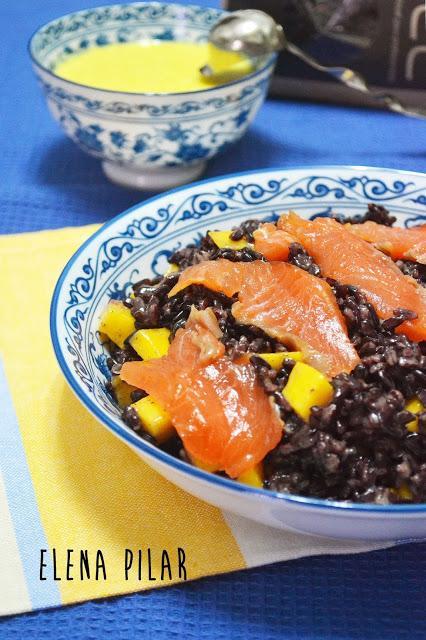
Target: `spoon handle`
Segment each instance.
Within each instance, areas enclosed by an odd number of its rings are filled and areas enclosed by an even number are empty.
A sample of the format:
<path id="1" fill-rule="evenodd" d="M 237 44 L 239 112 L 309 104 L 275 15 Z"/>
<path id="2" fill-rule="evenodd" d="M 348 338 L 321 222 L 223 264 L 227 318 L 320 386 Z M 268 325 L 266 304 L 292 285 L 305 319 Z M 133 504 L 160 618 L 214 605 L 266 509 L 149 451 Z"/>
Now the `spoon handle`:
<path id="1" fill-rule="evenodd" d="M 327 73 L 347 86 L 358 91 L 368 94 L 391 110 L 395 112 L 419 118 L 426 118 L 426 110 L 419 108 L 409 108 L 405 106 L 397 99 L 393 96 L 388 94 L 378 93 L 371 89 L 362 75 L 348 68 L 337 66 L 326 66 L 319 64 L 316 60 L 292 43 L 287 41 L 286 44 L 286 49 L 291 53 L 309 65 L 319 71 Z"/>

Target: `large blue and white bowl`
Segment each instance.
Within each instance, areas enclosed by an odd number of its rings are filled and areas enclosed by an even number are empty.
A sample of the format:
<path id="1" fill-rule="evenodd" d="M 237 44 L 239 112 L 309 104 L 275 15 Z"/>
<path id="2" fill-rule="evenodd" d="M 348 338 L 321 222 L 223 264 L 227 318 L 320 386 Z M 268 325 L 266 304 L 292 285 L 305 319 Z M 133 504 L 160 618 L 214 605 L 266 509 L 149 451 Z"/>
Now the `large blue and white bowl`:
<path id="1" fill-rule="evenodd" d="M 55 74 L 56 65 L 68 57 L 92 47 L 113 43 L 144 41 L 206 41 L 211 27 L 225 13 L 217 9 L 152 2 L 141 2 L 129 4 L 119 4 L 71 13 L 50 22 L 39 29 L 30 40 L 29 47 L 34 69 L 45 95 L 51 112 L 67 134 L 86 152 L 101 159 L 105 172 L 110 179 L 126 186 L 155 190 L 167 188 L 192 180 L 201 174 L 208 159 L 225 150 L 243 135 L 264 100 L 275 61 L 275 55 L 267 56 L 252 73 L 228 84 L 195 92 L 171 94 L 138 94 L 97 89 L 62 79 Z"/>
<path id="2" fill-rule="evenodd" d="M 426 505 L 365 505 L 321 500 L 281 494 L 253 488 L 207 473 L 171 456 L 143 440 L 124 424 L 105 386 L 108 376 L 105 351 L 97 334 L 100 314 L 111 298 L 121 298 L 135 280 L 163 273 L 167 266 L 166 259 L 173 251 L 195 241 L 209 229 L 227 229 L 247 218 L 266 217 L 291 209 L 308 218 L 328 215 L 332 212 L 348 214 L 364 213 L 368 201 L 386 205 L 397 216 L 399 224 L 409 226 L 426 221 L 426 175 L 385 169 L 352 167 L 318 167 L 290 170 L 270 170 L 232 175 L 187 186 L 149 200 L 125 212 L 106 224 L 82 245 L 66 266 L 56 286 L 51 309 L 51 331 L 55 352 L 64 374 L 75 393 L 98 420 L 123 440 L 163 476 L 194 495 L 223 509 L 275 527 L 340 538 L 377 539 L 426 538 Z"/>

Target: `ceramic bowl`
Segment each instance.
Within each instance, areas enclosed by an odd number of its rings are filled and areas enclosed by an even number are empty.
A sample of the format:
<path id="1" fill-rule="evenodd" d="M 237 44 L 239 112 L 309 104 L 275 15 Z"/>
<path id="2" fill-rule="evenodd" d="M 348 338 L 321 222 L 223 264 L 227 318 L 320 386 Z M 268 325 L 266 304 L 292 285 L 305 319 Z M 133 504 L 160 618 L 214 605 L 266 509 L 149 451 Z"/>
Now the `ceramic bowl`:
<path id="1" fill-rule="evenodd" d="M 30 39 L 29 49 L 35 71 L 51 112 L 67 134 L 87 153 L 101 159 L 104 171 L 110 179 L 125 186 L 154 190 L 168 188 L 194 179 L 202 173 L 208 159 L 225 150 L 243 135 L 264 100 L 275 61 L 275 55 L 269 56 L 250 74 L 228 84 L 195 92 L 171 94 L 138 94 L 96 89 L 62 79 L 53 72 L 56 65 L 68 57 L 90 47 L 108 44 L 144 40 L 171 41 L 178 40 L 205 41 L 212 26 L 224 12 L 208 8 L 151 2 L 119 4 L 71 13 L 42 26 Z"/>
<path id="2" fill-rule="evenodd" d="M 66 266 L 56 286 L 51 309 L 51 333 L 58 361 L 69 383 L 79 398 L 101 423 L 111 430 L 163 476 L 194 495 L 223 509 L 275 527 L 331 537 L 373 540 L 419 538 L 426 537 L 426 505 L 367 505 L 314 499 L 257 489 L 208 473 L 175 458 L 143 440 L 124 424 L 105 386 L 109 375 L 105 353 L 97 332 L 100 314 L 111 298 L 121 298 L 135 280 L 165 272 L 168 257 L 175 250 L 195 241 L 209 229 L 227 229 L 247 218 L 265 217 L 291 209 L 308 218 L 336 213 L 353 214 L 365 212 L 367 202 L 376 202 L 388 206 L 398 217 L 398 223 L 407 226 L 426 221 L 426 175 L 375 168 L 339 167 L 318 167 L 289 170 L 271 170 L 233 175 L 203 182 L 175 190 L 142 203 L 111 220 L 83 244 Z"/>

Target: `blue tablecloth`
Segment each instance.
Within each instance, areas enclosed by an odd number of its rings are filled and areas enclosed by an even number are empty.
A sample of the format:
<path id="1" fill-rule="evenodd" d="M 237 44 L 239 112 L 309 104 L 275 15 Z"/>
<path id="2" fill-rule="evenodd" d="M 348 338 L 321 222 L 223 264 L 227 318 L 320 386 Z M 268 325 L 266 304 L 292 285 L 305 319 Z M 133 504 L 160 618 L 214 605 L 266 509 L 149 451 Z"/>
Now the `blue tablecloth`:
<path id="1" fill-rule="evenodd" d="M 426 545 L 414 544 L 358 556 L 312 558 L 200 581 L 157 591 L 4 619 L 0 623 L 0 638 L 99 638 L 108 633 L 112 638 L 158 638 L 219 639 L 274 638 L 309 640 L 424 639 L 426 635 Z M 85 5 L 81 0 L 50 0 L 46 2 L 2 0 L 0 4 L 0 234 L 102 221 L 142 199 L 145 194 L 120 189 L 107 182 L 97 161 L 86 157 L 65 138 L 50 118 L 31 71 L 26 51 L 26 41 L 33 30 L 44 21 Z M 227 155 L 211 162 L 207 176 L 255 168 L 301 164 L 360 164 L 425 170 L 425 123 L 382 112 L 297 102 L 271 100 L 266 103 L 247 136 Z M 198 0 L 199 4 L 217 4 L 212 0 Z"/>

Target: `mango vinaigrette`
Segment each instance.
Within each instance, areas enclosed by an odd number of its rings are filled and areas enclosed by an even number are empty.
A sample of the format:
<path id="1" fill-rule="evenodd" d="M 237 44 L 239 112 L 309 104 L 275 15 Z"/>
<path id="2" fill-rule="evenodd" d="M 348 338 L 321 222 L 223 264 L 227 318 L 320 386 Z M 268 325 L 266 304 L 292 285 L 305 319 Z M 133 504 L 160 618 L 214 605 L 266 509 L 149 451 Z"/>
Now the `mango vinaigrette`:
<path id="1" fill-rule="evenodd" d="M 143 43 L 130 43 L 110 44 L 99 47 L 92 47 L 81 53 L 73 55 L 56 66 L 55 74 L 67 80 L 96 88 L 135 93 L 169 93 L 192 92 L 219 85 L 247 74 L 253 70 L 251 61 L 242 54 L 214 49 L 207 43 L 181 42 L 150 42 Z M 199 69 L 207 63 L 213 63 L 216 74 L 213 79 L 208 80 L 203 77 Z"/>

